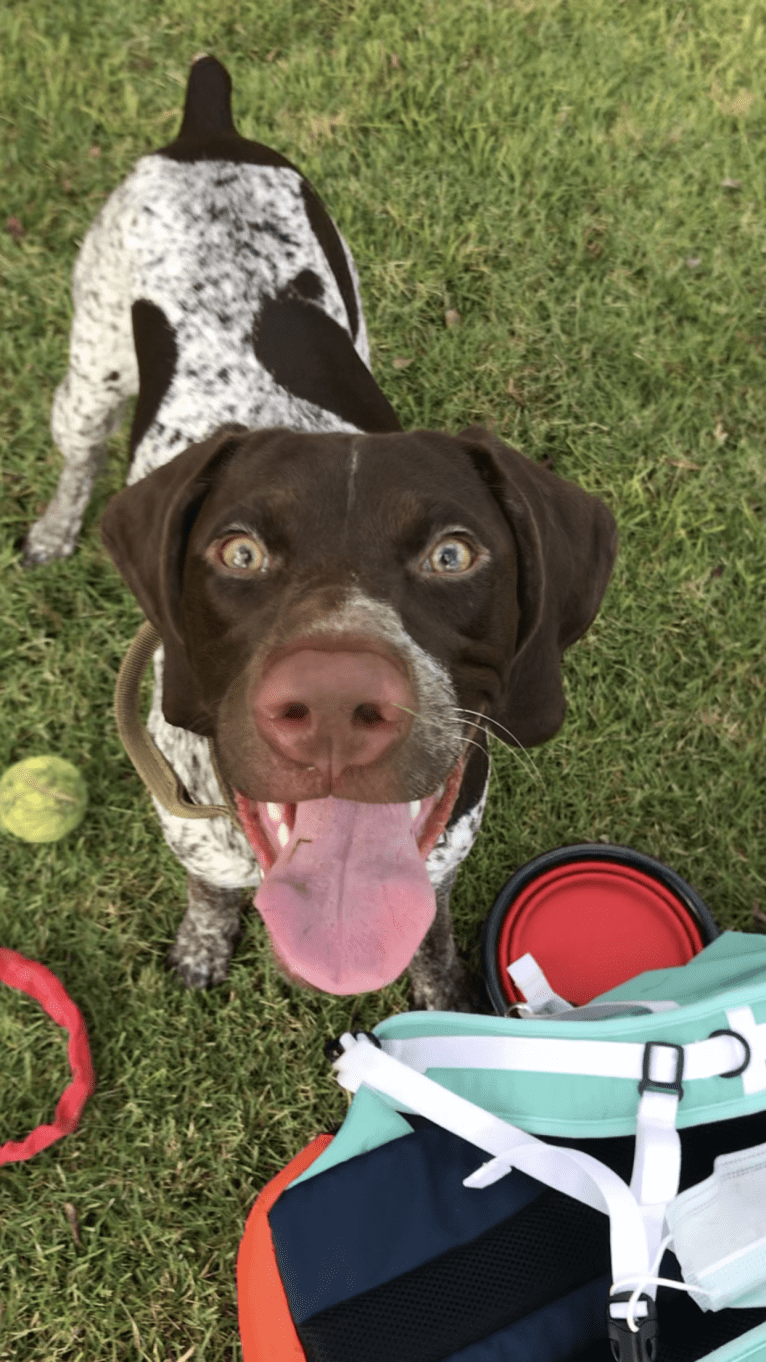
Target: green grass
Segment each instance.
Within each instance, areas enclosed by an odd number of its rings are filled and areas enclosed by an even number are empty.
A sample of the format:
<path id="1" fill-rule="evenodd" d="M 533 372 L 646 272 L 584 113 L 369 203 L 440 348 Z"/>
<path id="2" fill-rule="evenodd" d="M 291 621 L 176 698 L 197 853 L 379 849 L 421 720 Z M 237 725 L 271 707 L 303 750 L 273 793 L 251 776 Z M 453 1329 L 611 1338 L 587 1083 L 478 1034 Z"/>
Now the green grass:
<path id="1" fill-rule="evenodd" d="M 73 560 L 26 574 L 14 546 L 53 493 L 61 463 L 48 435 L 51 398 L 66 369 L 70 269 L 87 224 L 138 155 L 171 139 L 178 124 L 189 58 L 211 50 L 231 68 L 240 130 L 280 148 L 312 178 L 350 243 L 360 268 L 376 375 L 406 425 L 456 429 L 477 420 L 610 503 L 621 528 L 620 558 L 602 610 L 588 637 L 566 657 L 567 720 L 559 737 L 522 760 L 496 747 L 491 801 L 481 840 L 460 874 L 454 906 L 462 950 L 476 961 L 480 922 L 516 865 L 560 843 L 599 838 L 628 844 L 668 861 L 696 887 L 724 926 L 758 931 L 764 894 L 764 727 L 766 280 L 764 204 L 766 29 L 760 4 L 727 0 L 315 0 L 170 0 L 170 4 L 9 0 L 0 19 L 4 214 L 24 230 L 0 239 L 2 528 L 0 769 L 30 754 L 56 751 L 83 769 L 92 801 L 80 830 L 55 846 L 31 846 L 0 836 L 0 942 L 46 963 L 63 981 L 86 1016 L 99 1083 L 77 1133 L 27 1163 L 0 1170 L 0 1360 L 206 1362 L 239 1358 L 234 1263 L 245 1218 L 258 1190 L 311 1136 L 342 1116 L 346 1101 L 326 1071 L 322 1042 L 351 1023 L 366 1028 L 408 1003 L 405 983 L 359 999 L 335 1000 L 293 991 L 274 972 L 259 922 L 251 915 L 227 985 L 197 997 L 164 973 L 162 960 L 180 919 L 184 880 L 117 739 L 110 711 L 115 671 L 140 616 L 98 542 L 97 519 L 125 475 L 126 436 L 118 436 Z M 0 1144 L 50 1116 L 67 1077 L 63 1036 L 29 1003 L 4 991 L 0 1005 Z"/>

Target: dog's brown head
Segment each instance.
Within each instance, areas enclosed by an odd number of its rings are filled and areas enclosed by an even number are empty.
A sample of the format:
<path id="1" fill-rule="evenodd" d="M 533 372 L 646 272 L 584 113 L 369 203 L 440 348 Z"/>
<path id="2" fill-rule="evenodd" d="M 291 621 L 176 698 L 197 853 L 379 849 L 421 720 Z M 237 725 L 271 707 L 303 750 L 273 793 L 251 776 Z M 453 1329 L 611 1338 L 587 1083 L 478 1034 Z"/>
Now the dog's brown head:
<path id="1" fill-rule="evenodd" d="M 290 969 L 325 988 L 342 955 L 367 960 L 362 974 L 349 964 L 340 993 L 378 986 L 405 968 L 433 916 L 433 898 L 422 863 L 453 812 L 470 743 L 482 716 L 505 727 L 522 747 L 540 743 L 557 731 L 564 715 L 560 654 L 588 628 L 602 598 L 615 557 L 614 519 L 601 501 L 536 466 L 477 426 L 455 437 L 432 432 L 350 435 L 228 428 L 182 454 L 110 501 L 101 526 L 105 545 L 165 645 L 163 711 L 169 723 L 212 737 L 222 773 L 233 789 L 244 832 L 267 874 L 256 901 Z M 329 962 L 310 977 L 305 962 L 307 914 Z M 348 919 L 354 916 L 365 923 L 349 947 Z M 304 906 L 292 920 L 285 897 Z"/>

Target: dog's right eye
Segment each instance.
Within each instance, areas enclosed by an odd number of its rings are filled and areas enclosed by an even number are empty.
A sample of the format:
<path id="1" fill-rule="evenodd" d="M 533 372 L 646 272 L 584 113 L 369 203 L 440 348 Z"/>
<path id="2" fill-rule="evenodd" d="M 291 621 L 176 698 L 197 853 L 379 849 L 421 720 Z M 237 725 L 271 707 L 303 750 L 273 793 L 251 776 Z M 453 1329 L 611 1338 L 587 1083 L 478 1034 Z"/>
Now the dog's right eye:
<path id="1" fill-rule="evenodd" d="M 222 565 L 231 570 L 245 575 L 264 571 L 268 564 L 268 556 L 264 547 L 253 535 L 239 534 L 227 539 L 219 546 L 217 556 Z"/>

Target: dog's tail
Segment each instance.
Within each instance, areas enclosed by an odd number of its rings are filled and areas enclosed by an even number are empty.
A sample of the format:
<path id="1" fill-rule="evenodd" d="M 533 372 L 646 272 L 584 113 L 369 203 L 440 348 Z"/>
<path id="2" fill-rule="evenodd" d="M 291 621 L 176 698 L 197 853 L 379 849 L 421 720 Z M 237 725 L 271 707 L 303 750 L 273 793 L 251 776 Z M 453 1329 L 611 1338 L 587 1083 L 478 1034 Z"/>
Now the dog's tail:
<path id="1" fill-rule="evenodd" d="M 215 58 L 204 53 L 194 59 L 190 72 L 187 87 L 183 119 L 178 138 L 207 138 L 237 131 L 233 122 L 231 108 L 231 97 L 232 85 L 228 70 Z"/>

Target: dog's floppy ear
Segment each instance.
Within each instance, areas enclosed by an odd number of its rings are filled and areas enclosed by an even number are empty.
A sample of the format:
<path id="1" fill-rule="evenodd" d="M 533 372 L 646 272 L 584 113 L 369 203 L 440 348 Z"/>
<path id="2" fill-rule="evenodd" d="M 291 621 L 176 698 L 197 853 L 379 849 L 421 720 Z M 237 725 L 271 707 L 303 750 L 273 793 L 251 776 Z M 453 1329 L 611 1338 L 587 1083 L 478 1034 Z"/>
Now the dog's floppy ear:
<path id="1" fill-rule="evenodd" d="M 503 700 L 495 716 L 525 748 L 542 742 L 556 733 L 563 720 L 565 706 L 561 678 L 561 654 L 587 630 L 603 598 L 616 556 L 617 530 L 613 515 L 599 499 L 533 463 L 477 425 L 460 432 L 477 469 L 493 493 L 510 526 L 518 551 L 520 624 Z"/>
<path id="2" fill-rule="evenodd" d="M 235 452 L 247 432 L 244 426 L 228 425 L 203 442 L 195 444 L 110 500 L 101 521 L 101 536 L 109 554 L 146 615 L 162 637 L 165 653 L 163 688 L 163 712 L 169 723 L 208 735 L 210 728 L 189 665 L 179 623 L 184 563 L 189 536 L 220 465 Z"/>

